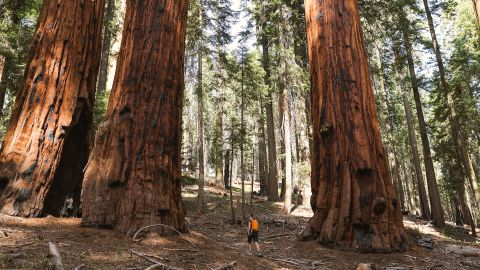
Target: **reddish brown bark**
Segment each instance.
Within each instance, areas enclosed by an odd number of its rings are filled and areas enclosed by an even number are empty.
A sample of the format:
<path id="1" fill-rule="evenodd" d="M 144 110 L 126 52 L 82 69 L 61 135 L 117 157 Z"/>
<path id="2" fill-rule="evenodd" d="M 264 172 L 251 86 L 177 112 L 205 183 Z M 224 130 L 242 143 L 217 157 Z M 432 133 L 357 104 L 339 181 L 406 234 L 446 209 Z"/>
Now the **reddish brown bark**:
<path id="1" fill-rule="evenodd" d="M 3 115 L 3 109 L 5 101 L 6 92 L 5 90 L 2 86 L 2 81 L 4 69 L 5 63 L 5 58 L 2 56 L 0 56 L 0 116 Z"/>
<path id="2" fill-rule="evenodd" d="M 269 201 L 278 201 L 279 197 L 278 190 L 278 178 L 277 157 L 275 135 L 275 129 L 273 111 L 273 101 L 271 89 L 270 74 L 270 61 L 269 48 L 267 36 L 266 31 L 267 26 L 265 20 L 262 24 L 262 33 L 261 37 L 262 49 L 262 65 L 265 72 L 265 76 L 264 78 L 265 84 L 269 89 L 266 98 L 266 102 L 265 106 L 266 112 L 267 138 L 268 152 L 268 165 Z"/>
<path id="3" fill-rule="evenodd" d="M 31 49 L 22 87 L 19 91 L 0 155 L 0 189 L 3 193 L 0 202 L 2 213 L 29 217 L 38 216 L 46 213 L 58 215 L 66 196 L 73 197 L 78 203 L 83 175 L 83 168 L 88 158 L 94 96 L 101 42 L 101 24 L 103 15 L 104 1 L 61 1 L 45 0 Z"/>
<path id="4" fill-rule="evenodd" d="M 321 1 L 305 0 L 312 87 L 313 141 L 312 158 L 312 208 L 315 214 L 309 223 L 307 233 L 315 237 L 320 243 L 339 248 L 365 252 L 387 252 L 402 251 L 406 249 L 406 240 L 399 203 L 396 198 L 395 191 L 387 170 L 387 163 L 384 148 L 382 144 L 364 42 L 358 11 L 358 3 L 354 0 L 327 0 Z"/>
<path id="5" fill-rule="evenodd" d="M 122 43 L 113 87 L 105 120 L 100 126 L 96 136 L 95 146 L 86 168 L 83 189 L 83 225 L 112 228 L 130 235 L 143 226 L 160 223 L 171 226 L 181 231 L 186 231 L 185 210 L 181 195 L 181 132 L 184 79 L 184 55 L 186 23 L 188 0 L 167 0 L 163 1 L 147 0 L 132 0 L 127 2 L 127 6 Z M 157 227 L 157 233 L 168 234 L 173 232 Z"/>
<path id="6" fill-rule="evenodd" d="M 480 0 L 471 0 L 473 1 L 474 9 L 475 14 L 477 19 L 477 24 L 480 30 Z"/>

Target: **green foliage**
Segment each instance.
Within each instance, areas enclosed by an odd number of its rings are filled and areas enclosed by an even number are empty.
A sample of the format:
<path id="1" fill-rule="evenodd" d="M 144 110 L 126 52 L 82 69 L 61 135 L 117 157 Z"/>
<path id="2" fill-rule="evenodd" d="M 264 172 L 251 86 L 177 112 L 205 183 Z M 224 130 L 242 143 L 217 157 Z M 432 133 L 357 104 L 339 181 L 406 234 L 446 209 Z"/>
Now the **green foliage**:
<path id="1" fill-rule="evenodd" d="M 104 92 L 97 93 L 95 102 L 94 111 L 94 124 L 95 130 L 103 120 L 107 109 L 110 92 L 106 91 L 102 91 Z"/>
<path id="2" fill-rule="evenodd" d="M 198 180 L 198 179 L 191 177 L 187 175 L 182 175 L 181 179 L 182 185 L 183 186 L 191 186 L 197 184 Z"/>

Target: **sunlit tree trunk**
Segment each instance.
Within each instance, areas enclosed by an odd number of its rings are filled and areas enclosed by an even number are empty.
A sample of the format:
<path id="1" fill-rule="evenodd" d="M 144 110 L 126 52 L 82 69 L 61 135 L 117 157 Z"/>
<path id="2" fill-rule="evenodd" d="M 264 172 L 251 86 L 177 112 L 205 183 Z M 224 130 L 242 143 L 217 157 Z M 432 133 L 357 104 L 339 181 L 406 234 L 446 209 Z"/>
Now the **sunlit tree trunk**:
<path id="1" fill-rule="evenodd" d="M 361 27 L 357 0 L 305 0 L 312 87 L 313 141 L 312 158 L 312 207 L 314 214 L 305 233 L 316 238 L 320 243 L 339 248 L 367 252 L 389 252 L 405 250 L 407 243 L 399 205 L 387 168 L 387 161 L 381 139 L 363 35 Z"/>
<path id="2" fill-rule="evenodd" d="M 387 139 L 389 142 L 391 148 L 388 152 L 389 159 L 391 164 L 391 172 L 396 191 L 399 196 L 401 208 L 403 210 L 405 210 L 405 194 L 403 186 L 404 178 L 403 180 L 400 176 L 399 164 L 396 144 L 394 136 L 394 121 L 389 113 L 396 109 L 392 106 L 390 102 L 385 84 L 385 73 L 384 66 L 381 59 L 381 53 L 377 48 L 376 53 L 376 61 L 381 73 L 379 76 L 379 87 L 381 92 L 381 96 L 385 105 L 387 111 L 387 115 L 385 120 L 387 132 Z"/>
<path id="3" fill-rule="evenodd" d="M 400 21 L 402 32 L 403 43 L 405 47 L 410 79 L 412 86 L 420 135 L 422 143 L 423 154 L 426 176 L 428 187 L 432 213 L 433 218 L 436 226 L 441 227 L 445 224 L 444 216 L 439 193 L 432 157 L 426 122 L 424 117 L 423 106 L 419 90 L 418 83 L 413 56 L 413 51 L 408 32 L 410 23 L 402 13 L 401 15 Z"/>
<path id="4" fill-rule="evenodd" d="M 23 84 L 18 93 L 11 118 L 0 154 L 0 191 L 2 195 L 0 200 L 1 212 L 10 215 L 33 217 L 48 214 L 59 215 L 66 197 L 73 197 L 78 206 L 84 167 L 89 154 L 94 96 L 98 69 L 101 44 L 101 25 L 103 14 L 104 0 L 82 2 L 45 0 L 28 60 Z"/>
<path id="5" fill-rule="evenodd" d="M 186 24 L 188 0 L 130 0 L 127 4 L 123 37 L 116 73 L 105 121 L 101 123 L 97 132 L 95 145 L 86 168 L 83 189 L 83 214 L 82 223 L 87 226 L 114 228 L 129 235 L 146 225 L 161 223 L 175 228 L 180 231 L 188 231 L 185 219 L 185 210 L 181 195 L 181 158 L 182 114 L 184 82 L 184 57 Z M 159 226 L 155 231 L 160 234 L 170 234 L 175 232 Z"/>
<path id="6" fill-rule="evenodd" d="M 475 14 L 477 19 L 477 23 L 479 27 L 480 30 L 480 0 L 471 0 L 473 1 L 474 9 Z"/>
<path id="7" fill-rule="evenodd" d="M 3 74 L 5 63 L 5 58 L 2 56 L 0 56 L 0 116 L 3 115 L 3 109 L 5 102 L 6 91 L 5 90 L 2 86 L 2 82 Z"/>
<path id="8" fill-rule="evenodd" d="M 398 86 L 400 90 L 401 94 L 406 118 L 409 143 L 412 155 L 412 159 L 414 166 L 417 185 L 419 194 L 422 217 L 428 220 L 431 218 L 429 203 L 426 190 L 419 156 L 417 138 L 415 133 L 415 129 L 413 119 L 413 113 L 412 113 L 408 96 L 403 84 L 404 79 L 403 76 L 403 65 L 400 53 L 398 44 L 394 45 L 395 64 L 396 72 L 399 79 Z"/>
<path id="9" fill-rule="evenodd" d="M 245 132 L 244 106 L 245 106 L 244 102 L 245 97 L 244 84 L 244 59 L 245 55 L 242 53 L 241 82 L 241 90 L 240 113 L 240 159 L 241 181 L 241 196 L 242 212 L 242 216 L 246 216 L 245 207 L 245 171 L 244 154 Z"/>
<path id="10" fill-rule="evenodd" d="M 198 109 L 197 113 L 198 129 L 198 162 L 199 166 L 198 177 L 198 184 L 197 211 L 202 214 L 204 210 L 204 194 L 205 174 L 205 170 L 204 143 L 204 118 L 203 114 L 204 112 L 203 89 L 203 40 L 200 38 L 197 50 L 197 59 L 198 63 L 197 74 L 197 103 Z M 203 21 L 203 2 L 204 1 L 200 0 L 199 25 L 200 29 L 202 29 Z"/>
<path id="11" fill-rule="evenodd" d="M 268 167 L 267 154 L 265 127 L 265 116 L 263 102 L 263 96 L 260 97 L 260 102 L 259 106 L 260 114 L 258 122 L 259 126 L 259 133 L 258 137 L 259 141 L 258 148 L 259 146 L 258 161 L 259 178 L 260 184 L 260 194 L 264 195 L 268 195 L 269 188 L 268 175 Z"/>
<path id="12" fill-rule="evenodd" d="M 284 6 L 280 4 L 279 9 L 280 22 L 278 24 L 279 29 L 278 33 L 279 51 L 280 73 L 278 74 L 279 88 L 279 97 L 280 127 L 283 139 L 282 142 L 281 153 L 284 157 L 283 163 L 284 165 L 284 175 L 282 178 L 282 197 L 284 205 L 283 211 L 287 214 L 290 214 L 291 209 L 292 191 L 292 178 L 293 174 L 292 169 L 293 165 L 292 162 L 293 158 L 292 151 L 292 139 L 290 102 L 291 98 L 289 94 L 287 78 L 289 71 L 287 65 L 287 55 L 288 45 L 284 31 L 288 31 L 289 27 L 286 20 Z"/>
<path id="13" fill-rule="evenodd" d="M 109 66 L 109 62 L 111 47 L 113 33 L 112 30 L 113 21 L 115 16 L 115 0 L 107 0 L 107 5 L 106 9 L 105 14 L 102 48 L 99 74 L 97 88 L 97 95 L 102 93 L 106 90 L 108 75 Z"/>
<path id="14" fill-rule="evenodd" d="M 269 201 L 278 201 L 278 178 L 277 157 L 275 136 L 275 132 L 273 112 L 272 96 L 270 78 L 270 61 L 269 48 L 267 36 L 265 32 L 266 30 L 266 25 L 265 21 L 262 25 L 261 44 L 262 42 L 262 64 L 265 71 L 265 76 L 264 80 L 268 88 L 268 94 L 267 94 L 265 107 L 266 107 L 267 136 L 268 148 L 268 163 L 269 194 Z"/>

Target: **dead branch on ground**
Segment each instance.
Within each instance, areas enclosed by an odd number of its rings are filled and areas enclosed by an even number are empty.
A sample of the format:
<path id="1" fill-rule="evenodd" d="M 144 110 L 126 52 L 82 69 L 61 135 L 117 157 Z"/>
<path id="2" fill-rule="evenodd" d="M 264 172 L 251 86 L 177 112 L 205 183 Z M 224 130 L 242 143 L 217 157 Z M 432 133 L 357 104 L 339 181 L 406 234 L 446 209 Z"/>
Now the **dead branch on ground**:
<path id="1" fill-rule="evenodd" d="M 158 261 L 150 257 L 152 256 L 145 254 L 136 251 L 132 249 L 131 249 L 131 253 L 149 262 L 155 264 L 146 269 L 155 269 L 161 266 L 168 270 L 183 270 L 183 268 L 180 268 L 173 266 L 168 265 Z M 153 266 L 155 266 L 155 268 L 149 268 Z"/>
<path id="2" fill-rule="evenodd" d="M 51 254 L 51 258 L 50 263 L 54 270 L 64 270 L 60 253 L 56 246 L 52 242 L 48 242 L 50 254 Z"/>

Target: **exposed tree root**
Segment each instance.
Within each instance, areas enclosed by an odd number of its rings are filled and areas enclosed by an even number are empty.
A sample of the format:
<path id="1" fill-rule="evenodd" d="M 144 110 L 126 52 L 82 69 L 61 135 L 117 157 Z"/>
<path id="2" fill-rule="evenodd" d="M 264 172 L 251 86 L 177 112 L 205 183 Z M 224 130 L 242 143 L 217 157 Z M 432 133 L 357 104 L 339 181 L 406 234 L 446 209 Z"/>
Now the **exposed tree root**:
<path id="1" fill-rule="evenodd" d="M 137 235 L 144 230 L 154 227 L 164 227 L 172 230 L 176 232 L 184 239 L 192 245 L 197 249 L 199 248 L 190 240 L 184 236 L 181 232 L 170 226 L 169 226 L 162 224 L 155 224 L 153 225 L 149 225 L 141 228 L 135 233 L 133 237 L 133 241 L 138 242 L 142 240 L 143 239 L 137 239 Z"/>

